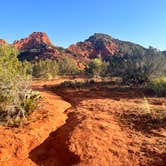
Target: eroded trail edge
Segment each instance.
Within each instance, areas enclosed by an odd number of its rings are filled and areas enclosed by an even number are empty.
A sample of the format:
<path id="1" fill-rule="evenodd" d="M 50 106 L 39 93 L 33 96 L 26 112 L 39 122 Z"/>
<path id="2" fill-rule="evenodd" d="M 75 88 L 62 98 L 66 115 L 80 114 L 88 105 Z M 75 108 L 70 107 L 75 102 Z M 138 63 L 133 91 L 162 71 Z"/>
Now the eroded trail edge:
<path id="1" fill-rule="evenodd" d="M 69 103 L 65 101 L 59 96 L 46 90 L 43 86 L 45 82 L 34 82 L 33 85 L 33 89 L 38 90 L 42 96 L 42 100 L 40 104 L 40 108 L 33 113 L 29 118 L 29 119 L 26 124 L 18 128 L 9 128 L 0 126 L 0 165 L 3 166 L 21 166 L 38 165 L 29 157 L 29 153 L 35 148 L 41 144 L 49 137 L 50 133 L 51 133 L 56 130 L 65 123 L 67 117 L 64 111 L 71 107 L 70 103 Z M 56 157 L 55 155 L 55 159 L 56 161 Z"/>

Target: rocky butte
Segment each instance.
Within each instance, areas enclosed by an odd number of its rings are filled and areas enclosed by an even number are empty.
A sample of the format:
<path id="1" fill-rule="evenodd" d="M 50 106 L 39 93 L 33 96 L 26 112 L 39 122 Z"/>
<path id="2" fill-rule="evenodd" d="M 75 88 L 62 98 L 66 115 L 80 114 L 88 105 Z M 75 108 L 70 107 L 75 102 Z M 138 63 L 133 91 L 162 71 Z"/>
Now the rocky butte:
<path id="1" fill-rule="evenodd" d="M 17 40 L 13 42 L 14 47 L 20 51 L 21 52 L 18 57 L 19 57 L 20 60 L 24 60 L 33 61 L 38 59 L 42 60 L 51 59 L 55 59 L 59 58 L 63 56 L 71 56 L 71 53 L 65 49 L 61 47 L 53 45 L 49 38 L 47 34 L 43 32 L 34 32 L 27 37 L 20 40 Z"/>
<path id="2" fill-rule="evenodd" d="M 14 47 L 20 50 L 25 50 L 35 48 L 39 48 L 40 45 L 41 47 L 47 45 L 52 45 L 52 44 L 46 33 L 42 32 L 33 32 L 32 34 L 27 37 L 23 39 L 14 41 L 13 45 L 16 46 Z"/>

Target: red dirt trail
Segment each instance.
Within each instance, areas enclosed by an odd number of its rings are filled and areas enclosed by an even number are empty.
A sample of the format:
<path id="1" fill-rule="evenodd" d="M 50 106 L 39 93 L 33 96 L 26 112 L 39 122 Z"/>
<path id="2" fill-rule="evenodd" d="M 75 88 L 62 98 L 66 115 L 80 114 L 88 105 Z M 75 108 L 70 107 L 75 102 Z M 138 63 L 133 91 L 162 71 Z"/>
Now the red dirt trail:
<path id="1" fill-rule="evenodd" d="M 74 89 L 64 88 L 56 90 L 52 90 L 42 86 L 45 85 L 52 86 L 59 83 L 64 80 L 58 80 L 60 81 L 37 82 L 33 82 L 33 88 L 39 91 L 43 97 L 40 108 L 31 115 L 27 123 L 18 128 L 8 128 L 0 127 L 0 166 L 29 166 L 33 165 L 50 166 L 68 166 L 72 165 L 83 166 L 137 166 L 141 165 L 150 166 L 166 166 L 166 119 L 161 119 L 158 121 L 150 116 L 150 111 L 155 110 L 165 113 L 166 109 L 166 99 L 164 98 L 144 97 L 140 91 L 120 88 L 108 88 L 97 86 L 92 88 L 78 89 Z"/>

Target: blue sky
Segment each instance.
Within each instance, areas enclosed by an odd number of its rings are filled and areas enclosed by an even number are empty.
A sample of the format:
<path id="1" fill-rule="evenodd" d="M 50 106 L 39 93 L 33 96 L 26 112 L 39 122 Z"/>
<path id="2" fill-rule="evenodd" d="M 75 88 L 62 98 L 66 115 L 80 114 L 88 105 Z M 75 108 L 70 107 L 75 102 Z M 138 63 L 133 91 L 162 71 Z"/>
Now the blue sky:
<path id="1" fill-rule="evenodd" d="M 166 0 L 2 0 L 0 6 L 0 38 L 6 39 L 8 42 L 28 36 L 30 33 L 39 31 L 46 32 L 54 44 L 66 47 L 73 43 L 84 40 L 96 32 L 109 34 L 113 37 L 138 43 L 147 47 L 150 45 L 158 48 L 162 50 L 166 50 Z"/>

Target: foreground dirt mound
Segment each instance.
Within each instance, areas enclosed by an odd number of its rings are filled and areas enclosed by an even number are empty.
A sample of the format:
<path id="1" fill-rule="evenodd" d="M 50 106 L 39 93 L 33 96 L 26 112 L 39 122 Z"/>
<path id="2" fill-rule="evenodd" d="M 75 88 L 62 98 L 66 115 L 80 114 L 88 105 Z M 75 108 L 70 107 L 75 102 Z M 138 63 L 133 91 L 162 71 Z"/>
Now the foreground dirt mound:
<path id="1" fill-rule="evenodd" d="M 166 110 L 166 99 L 158 99 L 152 98 L 144 99 L 144 97 L 140 90 L 136 91 L 127 89 L 119 89 L 115 88 L 111 89 L 106 89 L 98 87 L 90 89 L 79 90 L 66 88 L 56 90 L 56 93 L 61 95 L 63 99 L 71 103 L 72 107 L 67 110 L 68 119 L 64 125 L 54 132 L 39 146 L 31 151 L 30 158 L 39 165 L 51 166 L 56 165 L 61 166 L 65 165 L 98 166 L 120 165 L 125 166 L 148 165 L 154 165 L 165 166 L 166 156 L 165 152 L 166 146 L 165 142 L 166 138 L 165 120 L 161 121 L 161 123 L 155 123 L 154 119 L 151 121 L 146 114 L 152 108 L 157 108 L 162 111 Z M 61 163 L 57 164 L 56 158 L 58 156 Z M 138 117 L 137 121 L 134 120 Z M 145 127 L 149 125 L 150 127 Z"/>
<path id="2" fill-rule="evenodd" d="M 134 156 L 129 154 L 128 151 L 127 144 L 128 144 L 126 135 L 123 132 L 113 117 L 103 110 L 90 110 L 82 108 L 79 108 L 79 112 L 75 111 L 75 113 L 70 113 L 66 124 L 61 128 L 57 131 L 56 140 L 61 140 L 60 142 L 62 147 L 65 147 L 76 156 L 74 161 L 71 161 L 75 164 L 80 165 L 121 165 L 123 162 L 126 165 L 133 165 L 134 159 L 133 161 Z M 70 164 L 70 161 L 65 164 Z M 132 163 L 131 161 L 132 158 Z"/>
<path id="3" fill-rule="evenodd" d="M 80 161 L 77 165 L 166 165 L 166 152 L 165 154 L 166 146 L 166 102 L 165 98 L 154 98 L 147 95 L 147 99 L 139 89 L 115 88 L 93 87 L 95 88 L 80 90 L 64 90 L 64 93 L 60 92 L 64 99 L 73 104 L 73 108 L 69 110 L 69 118 L 66 123 L 57 133 L 57 137 L 61 139 L 61 133 L 66 133 L 62 137 L 68 139 L 63 141 L 70 151 L 79 157 Z"/>

